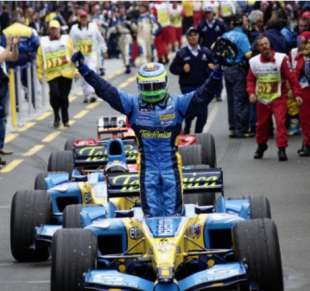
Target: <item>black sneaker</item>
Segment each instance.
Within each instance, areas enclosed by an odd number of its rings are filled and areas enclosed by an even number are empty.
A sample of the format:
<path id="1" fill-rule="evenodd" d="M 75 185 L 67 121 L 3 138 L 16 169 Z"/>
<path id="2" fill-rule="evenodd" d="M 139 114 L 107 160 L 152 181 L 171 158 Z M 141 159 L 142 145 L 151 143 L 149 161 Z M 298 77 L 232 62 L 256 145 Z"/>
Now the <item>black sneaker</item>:
<path id="1" fill-rule="evenodd" d="M 97 100 L 98 99 L 94 96 L 93 95 L 90 99 L 90 103 L 95 103 Z"/>
<path id="2" fill-rule="evenodd" d="M 59 128 L 60 124 L 60 122 L 58 121 L 54 121 L 53 127 L 55 128 Z"/>
<path id="3" fill-rule="evenodd" d="M 265 151 L 268 149 L 268 145 L 266 144 L 259 144 L 256 151 L 254 155 L 254 159 L 262 159 Z"/>
<path id="4" fill-rule="evenodd" d="M 130 74 L 131 73 L 131 69 L 129 65 L 127 66 L 126 67 L 125 74 Z"/>
<path id="5" fill-rule="evenodd" d="M 279 161 L 287 161 L 288 159 L 286 153 L 286 151 L 284 147 L 280 147 L 278 153 L 278 157 Z"/>
<path id="6" fill-rule="evenodd" d="M 255 133 L 250 131 L 246 131 L 248 132 L 243 133 L 244 136 L 250 138 L 255 137 Z"/>
<path id="7" fill-rule="evenodd" d="M 70 126 L 69 122 L 67 122 L 63 124 L 65 128 L 66 127 L 70 127 Z"/>
<path id="8" fill-rule="evenodd" d="M 303 152 L 304 150 L 304 144 L 302 144 L 301 148 L 297 150 L 298 155 L 299 154 Z"/>

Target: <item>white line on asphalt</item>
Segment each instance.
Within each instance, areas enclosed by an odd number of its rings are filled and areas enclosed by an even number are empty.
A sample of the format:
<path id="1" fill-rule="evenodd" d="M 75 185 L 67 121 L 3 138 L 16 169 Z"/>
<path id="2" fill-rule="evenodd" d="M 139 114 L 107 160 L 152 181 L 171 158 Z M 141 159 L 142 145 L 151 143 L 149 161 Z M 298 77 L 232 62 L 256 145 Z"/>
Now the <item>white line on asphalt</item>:
<path id="1" fill-rule="evenodd" d="M 217 113 L 219 109 L 219 105 L 217 102 L 212 109 L 212 110 L 208 117 L 207 122 L 207 123 L 204 128 L 203 132 L 208 132 L 210 129 L 216 117 Z"/>
<path id="2" fill-rule="evenodd" d="M 49 284 L 50 282 L 50 280 L 38 280 L 36 281 L 26 281 L 26 283 L 31 284 Z"/>
<path id="3" fill-rule="evenodd" d="M 10 207 L 10 205 L 0 205 L 0 209 L 9 209 Z"/>
<path id="4" fill-rule="evenodd" d="M 35 281 L 0 281 L 0 285 L 5 284 L 25 284 L 23 283 L 30 284 L 49 284 L 50 282 L 50 280 L 39 280 Z M 14 265 L 13 263 L 12 265 Z"/>

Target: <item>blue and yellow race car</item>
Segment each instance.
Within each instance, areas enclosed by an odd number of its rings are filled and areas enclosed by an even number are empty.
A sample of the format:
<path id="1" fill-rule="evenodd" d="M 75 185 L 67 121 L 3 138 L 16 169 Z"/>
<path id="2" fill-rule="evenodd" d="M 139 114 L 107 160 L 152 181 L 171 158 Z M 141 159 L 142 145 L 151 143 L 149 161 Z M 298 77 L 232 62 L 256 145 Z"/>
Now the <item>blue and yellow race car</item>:
<path id="1" fill-rule="evenodd" d="M 49 256 L 49 246 L 54 233 L 64 225 L 69 225 L 65 210 L 67 206 L 72 204 L 80 206 L 87 205 L 104 205 L 104 217 L 109 218 L 114 217 L 114 212 L 118 210 L 128 210 L 139 204 L 139 197 L 122 197 L 107 199 L 109 191 L 122 191 L 133 188 L 135 193 L 139 193 L 139 179 L 135 163 L 130 163 L 125 148 L 125 144 L 123 140 L 115 138 L 105 141 L 104 147 L 105 151 L 101 156 L 97 153 L 97 158 L 92 157 L 91 161 L 86 161 L 86 166 L 82 163 L 85 158 L 80 152 L 66 151 L 52 153 L 49 160 L 49 166 L 56 172 L 48 172 L 48 174 L 39 174 L 35 181 L 35 190 L 17 191 L 13 197 L 11 209 L 11 251 L 14 258 L 18 261 L 37 261 L 47 260 Z M 195 160 L 191 157 L 201 149 L 201 145 L 193 145 L 186 148 L 186 152 L 183 152 L 184 160 L 196 164 L 183 166 L 184 184 L 185 192 L 198 181 L 204 181 L 203 187 L 200 187 L 194 200 L 201 205 L 212 204 L 215 198 L 215 193 L 222 193 L 223 189 L 222 169 L 213 169 L 206 165 L 202 165 L 201 156 Z M 69 206 L 67 212 L 71 210 Z"/>
<path id="2" fill-rule="evenodd" d="M 283 291 L 283 284 L 281 258 L 276 226 L 270 218 L 270 209 L 267 200 L 262 197 L 225 200 L 223 196 L 219 196 L 214 205 L 204 206 L 186 203 L 184 215 L 180 216 L 147 218 L 143 214 L 140 206 L 124 211 L 115 210 L 114 218 L 106 218 L 104 214 L 105 210 L 102 206 L 79 207 L 71 204 L 69 218 L 71 228 L 65 228 L 56 232 L 53 238 L 52 250 L 51 291 L 104 290 L 144 290 L 169 291 L 202 290 Z M 114 188 L 108 192 L 112 197 L 135 196 L 135 187 L 128 186 L 124 192 Z M 200 185 L 196 182 L 192 190 L 184 195 L 190 195 Z"/>

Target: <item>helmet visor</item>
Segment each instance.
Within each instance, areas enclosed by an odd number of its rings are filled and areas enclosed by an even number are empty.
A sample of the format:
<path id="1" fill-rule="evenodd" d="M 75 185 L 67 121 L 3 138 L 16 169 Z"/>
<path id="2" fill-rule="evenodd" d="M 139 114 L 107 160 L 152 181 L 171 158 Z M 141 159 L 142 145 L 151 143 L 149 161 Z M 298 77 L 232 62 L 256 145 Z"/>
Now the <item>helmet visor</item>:
<path id="1" fill-rule="evenodd" d="M 142 99 L 146 102 L 151 103 L 155 103 L 159 102 L 166 96 L 167 92 L 166 88 L 167 84 L 166 82 L 145 82 L 143 83 L 139 83 L 138 85 L 141 96 L 142 94 Z"/>
<path id="2" fill-rule="evenodd" d="M 144 82 L 146 83 L 140 83 L 138 84 L 140 92 L 151 92 L 161 90 L 165 90 L 167 85 L 166 82 L 148 82 L 150 83 Z"/>

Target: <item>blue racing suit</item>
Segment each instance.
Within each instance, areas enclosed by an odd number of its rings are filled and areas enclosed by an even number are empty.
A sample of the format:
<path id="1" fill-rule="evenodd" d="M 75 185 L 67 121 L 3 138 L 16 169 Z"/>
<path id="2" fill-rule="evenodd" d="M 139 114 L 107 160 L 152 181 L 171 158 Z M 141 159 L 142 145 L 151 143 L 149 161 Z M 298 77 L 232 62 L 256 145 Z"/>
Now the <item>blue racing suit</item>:
<path id="1" fill-rule="evenodd" d="M 94 87 L 96 94 L 101 98 L 106 101 L 116 110 L 128 116 L 130 122 L 138 140 L 140 151 L 140 178 L 141 200 L 143 210 L 145 215 L 150 216 L 160 216 L 179 215 L 183 213 L 182 182 L 182 171 L 180 159 L 177 153 L 176 139 L 180 132 L 183 119 L 211 101 L 214 95 L 219 75 L 217 71 L 200 87 L 196 91 L 180 96 L 168 96 L 162 101 L 154 105 L 144 103 L 140 97 L 135 95 L 130 95 L 117 89 L 83 64 L 78 67 L 81 74 L 90 85 Z"/>

